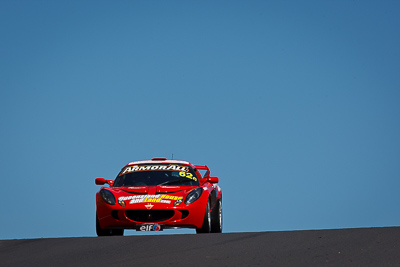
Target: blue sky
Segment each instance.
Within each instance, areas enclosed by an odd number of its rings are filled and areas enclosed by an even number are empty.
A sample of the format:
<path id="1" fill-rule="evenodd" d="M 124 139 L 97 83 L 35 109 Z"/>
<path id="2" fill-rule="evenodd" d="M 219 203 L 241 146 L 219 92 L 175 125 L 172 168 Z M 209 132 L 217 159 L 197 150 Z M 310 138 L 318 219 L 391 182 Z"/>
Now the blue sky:
<path id="1" fill-rule="evenodd" d="M 219 176 L 224 198 L 224 232 L 273 231 L 365 227 L 399 226 L 400 150 L 400 5 L 398 1 L 11 1 L 0 2 L 0 160 L 1 194 L 4 200 L 0 208 L 0 239 L 95 236 L 95 194 L 100 188 L 93 183 L 96 177 L 114 178 L 122 166 L 131 161 L 160 157 L 188 160 L 196 164 L 208 164 L 214 176 Z M 194 230 L 167 230 L 163 234 L 194 233 Z M 128 235 L 139 233 L 128 231 Z"/>

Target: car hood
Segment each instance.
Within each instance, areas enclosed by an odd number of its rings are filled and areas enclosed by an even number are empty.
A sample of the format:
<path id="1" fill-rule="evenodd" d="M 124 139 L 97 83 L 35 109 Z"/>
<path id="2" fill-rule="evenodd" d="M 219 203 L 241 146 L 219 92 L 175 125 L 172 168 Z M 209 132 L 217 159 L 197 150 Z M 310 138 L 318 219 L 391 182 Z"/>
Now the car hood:
<path id="1" fill-rule="evenodd" d="M 129 187 L 113 187 L 108 189 L 112 189 L 115 193 L 120 193 L 125 192 L 131 194 L 158 194 L 173 193 L 182 192 L 186 193 L 197 187 L 198 186 L 170 186 L 163 185 L 159 186 L 151 186 Z"/>

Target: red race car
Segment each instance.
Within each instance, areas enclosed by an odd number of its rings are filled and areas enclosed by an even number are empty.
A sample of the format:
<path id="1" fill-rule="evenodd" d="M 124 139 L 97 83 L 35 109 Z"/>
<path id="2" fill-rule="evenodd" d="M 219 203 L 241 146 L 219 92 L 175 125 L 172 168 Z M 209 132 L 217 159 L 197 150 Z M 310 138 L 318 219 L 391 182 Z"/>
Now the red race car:
<path id="1" fill-rule="evenodd" d="M 125 229 L 135 229 L 139 231 L 159 231 L 170 228 L 195 228 L 197 233 L 222 233 L 222 191 L 218 185 L 219 177 L 211 177 L 209 168 L 205 165 L 194 165 L 186 161 L 170 160 L 163 158 L 154 158 L 150 160 L 131 162 L 122 168 L 115 180 L 107 180 L 103 178 L 96 178 L 94 182 L 98 185 L 107 184 L 111 187 L 102 187 L 96 195 L 96 231 L 98 236 L 123 235 Z"/>

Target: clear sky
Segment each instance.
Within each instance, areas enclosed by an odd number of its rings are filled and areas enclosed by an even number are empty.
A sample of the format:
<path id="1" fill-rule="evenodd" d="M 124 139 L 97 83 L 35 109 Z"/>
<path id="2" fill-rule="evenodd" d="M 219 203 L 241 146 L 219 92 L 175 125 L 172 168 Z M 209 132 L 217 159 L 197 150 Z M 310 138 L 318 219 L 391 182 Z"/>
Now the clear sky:
<path id="1" fill-rule="evenodd" d="M 223 190 L 224 232 L 270 231 L 395 226 L 400 226 L 400 1 L 84 1 L 21 1 L 4 0 L 0 2 L 0 192 L 3 200 L 0 206 L 0 239 L 95 236 L 95 193 L 100 189 L 93 183 L 96 177 L 114 178 L 122 166 L 131 161 L 162 157 L 187 160 L 195 164 L 208 164 L 213 176 L 218 176 Z M 194 230 L 168 230 L 163 233 L 195 233 Z M 138 235 L 136 231 L 126 231 L 128 235 Z"/>

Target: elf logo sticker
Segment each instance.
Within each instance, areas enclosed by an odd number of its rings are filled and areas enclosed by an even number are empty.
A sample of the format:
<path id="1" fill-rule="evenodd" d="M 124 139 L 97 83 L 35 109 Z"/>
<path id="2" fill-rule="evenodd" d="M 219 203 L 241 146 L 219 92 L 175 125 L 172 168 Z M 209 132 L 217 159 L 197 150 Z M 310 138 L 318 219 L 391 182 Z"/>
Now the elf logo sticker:
<path id="1" fill-rule="evenodd" d="M 147 203 L 145 206 L 148 210 L 152 208 L 154 205 L 150 204 L 152 203 Z"/>
<path id="2" fill-rule="evenodd" d="M 150 224 L 146 225 L 141 225 L 141 226 L 137 228 L 136 227 L 137 231 L 162 231 L 162 229 L 161 225 L 157 224 Z"/>

